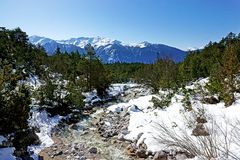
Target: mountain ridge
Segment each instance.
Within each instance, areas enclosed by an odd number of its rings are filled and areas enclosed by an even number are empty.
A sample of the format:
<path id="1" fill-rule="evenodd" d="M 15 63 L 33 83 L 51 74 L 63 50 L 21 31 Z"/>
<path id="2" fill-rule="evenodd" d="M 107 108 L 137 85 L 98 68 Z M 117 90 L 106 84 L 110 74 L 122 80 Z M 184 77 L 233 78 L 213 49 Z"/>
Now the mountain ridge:
<path id="1" fill-rule="evenodd" d="M 186 55 L 186 52 L 176 48 L 167 45 L 161 44 L 156 44 L 150 43 L 146 41 L 136 44 L 128 44 L 117 40 L 113 40 L 108 38 L 94 37 L 84 37 L 72 38 L 65 40 L 55 40 L 48 38 L 34 35 L 36 36 L 30 36 L 29 39 L 30 42 L 35 45 L 41 45 L 46 51 L 49 55 L 53 55 L 58 46 L 62 52 L 67 52 L 69 53 L 74 51 L 78 51 L 81 53 L 85 53 L 84 49 L 87 44 L 92 44 L 95 49 L 98 56 L 104 63 L 125 62 L 130 63 L 134 62 L 147 63 L 151 63 L 155 62 L 159 58 L 166 58 L 171 59 L 176 62 L 180 62 L 183 61 Z"/>

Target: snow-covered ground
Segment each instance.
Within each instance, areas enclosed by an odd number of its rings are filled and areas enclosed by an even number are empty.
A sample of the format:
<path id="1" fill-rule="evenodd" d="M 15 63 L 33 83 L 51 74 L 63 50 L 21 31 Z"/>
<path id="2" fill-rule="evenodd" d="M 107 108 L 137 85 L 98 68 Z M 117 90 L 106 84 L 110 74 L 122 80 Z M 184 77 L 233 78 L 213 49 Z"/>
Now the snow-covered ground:
<path id="1" fill-rule="evenodd" d="M 29 126 L 32 127 L 38 128 L 40 131 L 39 133 L 36 133 L 39 138 L 41 142 L 41 144 L 36 146 L 30 146 L 28 147 L 29 151 L 33 151 L 34 153 L 33 158 L 36 159 L 38 154 L 43 148 L 50 147 L 54 142 L 51 137 L 51 131 L 53 127 L 59 124 L 59 123 L 64 117 L 57 115 L 53 117 L 49 117 L 48 113 L 44 110 L 40 112 L 35 108 L 33 108 L 31 112 L 32 112 L 32 115 L 29 120 Z"/>
<path id="2" fill-rule="evenodd" d="M 41 144 L 39 145 L 33 145 L 28 147 L 28 150 L 33 152 L 35 154 L 31 155 L 34 160 L 38 160 L 38 154 L 42 149 L 50 146 L 54 143 L 52 139 L 51 138 L 51 131 L 53 127 L 57 125 L 60 121 L 60 120 L 64 118 L 64 117 L 59 116 L 49 117 L 47 112 L 44 110 L 40 112 L 37 109 L 33 108 L 31 112 L 32 114 L 28 121 L 29 121 L 29 126 L 32 127 L 38 128 L 40 131 L 39 133 L 36 133 L 39 138 L 41 142 Z M 0 159 L 3 160 L 15 160 L 15 158 L 13 155 L 13 153 L 15 149 L 14 147 L 10 147 L 6 148 L 0 148 Z M 4 136 L 0 135 L 0 143 L 1 145 L 3 141 L 7 141 L 7 140 Z"/>
<path id="3" fill-rule="evenodd" d="M 188 138 L 188 142 L 182 142 L 187 144 L 191 144 L 193 148 L 203 149 L 201 142 L 206 139 L 197 137 L 192 135 L 192 132 L 196 125 L 196 117 L 202 117 L 206 118 L 207 122 L 204 126 L 210 134 L 210 137 L 214 145 L 218 147 L 214 152 L 218 159 L 226 159 L 226 149 L 228 152 L 228 159 L 240 159 L 240 94 L 235 94 L 237 100 L 230 107 L 226 108 L 223 102 L 215 104 L 206 104 L 201 101 L 201 95 L 197 94 L 189 94 L 189 99 L 191 103 L 192 110 L 187 112 L 184 103 L 184 98 L 186 98 L 183 92 L 183 88 L 178 90 L 171 99 L 171 102 L 169 106 L 163 109 L 155 108 L 151 98 L 155 97 L 161 99 L 161 95 L 146 94 L 140 97 L 132 99 L 125 103 L 119 103 L 108 107 L 108 111 L 117 112 L 128 111 L 130 114 L 130 119 L 128 128 L 129 133 L 124 136 L 125 139 L 133 141 L 137 141 L 137 146 L 144 142 L 146 145 L 148 151 L 156 152 L 161 150 L 180 149 L 182 148 L 173 145 L 169 146 L 168 143 L 163 143 L 163 140 L 174 142 L 177 142 L 170 138 L 174 137 L 183 140 Z M 49 117 L 46 111 L 39 111 L 33 107 L 32 110 L 32 115 L 29 120 L 29 125 L 40 129 L 40 133 L 36 133 L 41 141 L 41 146 L 30 146 L 29 149 L 34 152 L 33 158 L 37 160 L 37 155 L 43 148 L 51 146 L 54 142 L 51 138 L 51 131 L 54 126 L 56 126 L 63 117 L 59 116 Z M 129 83 L 130 84 L 114 84 L 108 89 L 108 94 L 113 97 L 123 94 L 128 88 L 135 88 L 130 91 L 141 90 L 138 85 Z M 208 79 L 201 79 L 185 87 L 185 89 L 194 90 L 199 90 L 199 86 L 203 91 L 206 91 L 205 85 L 208 81 Z M 92 103 L 98 101 L 102 101 L 102 99 L 97 96 L 96 91 L 84 93 L 86 103 Z M 9 160 L 15 159 L 12 155 L 14 148 L 2 148 L 0 151 L 0 157 Z M 195 157 L 195 160 L 204 159 L 201 155 L 201 153 Z M 5 139 L 5 137 L 0 136 L 0 145 Z M 160 91 L 159 94 L 166 94 L 169 92 L 164 91 Z"/>
<path id="4" fill-rule="evenodd" d="M 130 120 L 128 128 L 130 133 L 124 136 L 125 139 L 133 141 L 137 140 L 137 146 L 143 142 L 147 145 L 147 150 L 154 152 L 162 150 L 181 149 L 175 146 L 170 147 L 167 143 L 163 143 L 164 135 L 166 140 L 174 142 L 168 134 L 173 134 L 173 136 L 184 139 L 185 136 L 189 137 L 189 142 L 185 142 L 197 148 L 202 149 L 201 140 L 203 136 L 197 137 L 192 135 L 192 131 L 196 126 L 196 117 L 202 117 L 206 118 L 208 122 L 204 125 L 211 136 L 213 142 L 218 148 L 214 151 L 217 159 L 226 159 L 226 151 L 228 150 L 228 159 L 240 158 L 240 111 L 240 95 L 236 94 L 237 100 L 233 105 L 227 108 L 225 107 L 223 102 L 215 104 L 205 104 L 200 101 L 201 97 L 197 97 L 193 95 L 190 95 L 190 99 L 192 107 L 192 111 L 187 111 L 182 101 L 184 98 L 181 88 L 172 98 L 169 107 L 162 109 L 153 107 L 153 103 L 151 100 L 153 96 L 157 97 L 161 99 L 161 97 L 157 95 L 151 95 L 140 97 L 136 99 L 133 99 L 126 103 L 121 103 L 107 107 L 109 111 L 120 112 L 127 109 L 130 114 Z M 186 87 L 186 89 L 196 89 L 200 86 L 205 90 L 204 86 L 208 81 L 208 79 L 202 79 Z M 203 159 L 200 152 L 198 157 L 197 155 L 194 159 Z M 165 132 L 163 128 L 167 129 Z"/>
<path id="5" fill-rule="evenodd" d="M 52 130 L 54 126 L 58 125 L 59 123 L 64 117 L 57 115 L 53 117 L 50 117 L 48 113 L 44 110 L 40 111 L 38 110 L 39 106 L 37 105 L 32 105 L 31 108 L 31 117 L 29 117 L 28 124 L 29 126 L 34 128 L 38 128 L 40 132 L 38 133 L 36 133 L 41 143 L 40 145 L 33 145 L 28 147 L 28 150 L 35 154 L 31 155 L 33 159 L 34 158 L 36 160 L 38 159 L 38 155 L 41 150 L 47 147 L 49 147 L 54 143 L 51 137 L 51 130 Z M 35 76 L 30 76 L 25 83 L 30 86 L 34 90 L 38 89 L 42 84 L 42 82 L 40 82 L 39 78 Z M 66 83 L 66 81 L 60 82 L 57 81 L 57 83 Z M 51 76 L 60 76 L 58 75 L 52 74 Z M 33 101 L 35 101 L 34 98 Z"/>
<path id="6" fill-rule="evenodd" d="M 15 149 L 14 147 L 9 147 L 7 148 L 0 148 L 0 159 L 3 160 L 15 160 L 16 159 L 14 155 L 13 157 L 13 153 Z"/>
<path id="7" fill-rule="evenodd" d="M 7 160 L 15 160 L 15 157 L 13 156 L 12 155 L 14 151 L 14 148 L 13 147 L 9 147 L 7 148 L 0 148 L 0 159 Z M 7 138 L 1 135 L 0 136 L 0 144 L 1 146 L 3 142 L 8 140 L 7 139 Z"/>

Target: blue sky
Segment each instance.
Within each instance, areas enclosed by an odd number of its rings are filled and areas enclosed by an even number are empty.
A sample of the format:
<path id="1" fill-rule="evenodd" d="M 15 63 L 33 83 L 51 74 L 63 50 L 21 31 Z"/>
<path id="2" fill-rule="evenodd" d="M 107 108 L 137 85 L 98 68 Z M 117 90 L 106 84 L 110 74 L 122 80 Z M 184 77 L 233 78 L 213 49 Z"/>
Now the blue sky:
<path id="1" fill-rule="evenodd" d="M 240 0 L 0 0 L 0 25 L 9 28 L 21 27 L 29 35 L 37 35 L 44 36 L 55 39 L 67 39 L 73 37 L 89 36 L 90 37 L 95 36 L 106 37 L 123 41 L 129 43 L 136 43 L 144 41 L 148 41 L 154 43 L 161 43 L 177 47 L 183 49 L 190 47 L 200 47 L 208 43 L 210 40 L 215 41 L 219 40 L 230 32 L 240 33 Z"/>

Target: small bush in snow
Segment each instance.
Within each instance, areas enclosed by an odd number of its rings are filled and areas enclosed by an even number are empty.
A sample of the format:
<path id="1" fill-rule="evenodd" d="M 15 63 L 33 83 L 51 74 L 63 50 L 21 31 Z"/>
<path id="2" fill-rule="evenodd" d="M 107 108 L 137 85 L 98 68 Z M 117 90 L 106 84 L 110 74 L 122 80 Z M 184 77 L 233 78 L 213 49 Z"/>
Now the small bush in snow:
<path id="1" fill-rule="evenodd" d="M 183 97 L 182 101 L 185 111 L 191 111 L 192 109 L 192 105 L 190 99 L 190 93 L 188 92 L 184 93 L 183 91 L 184 95 L 184 99 Z"/>
<path id="2" fill-rule="evenodd" d="M 163 109 L 166 108 L 166 105 L 161 104 L 161 100 L 158 98 L 153 96 L 151 101 L 153 102 L 153 107 L 154 109 L 159 108 Z"/>
<path id="3" fill-rule="evenodd" d="M 169 93 L 160 95 L 160 98 L 154 96 L 152 97 L 152 101 L 154 105 L 153 104 L 153 108 L 159 108 L 164 109 L 166 108 L 170 105 L 172 97 L 174 96 L 174 93 L 170 92 Z"/>

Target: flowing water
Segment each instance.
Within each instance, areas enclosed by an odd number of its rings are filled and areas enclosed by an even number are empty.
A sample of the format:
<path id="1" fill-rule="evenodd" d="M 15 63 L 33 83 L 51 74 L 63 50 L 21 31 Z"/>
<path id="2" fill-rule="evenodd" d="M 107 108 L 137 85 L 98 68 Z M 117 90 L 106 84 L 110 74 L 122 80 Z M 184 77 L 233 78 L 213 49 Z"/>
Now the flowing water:
<path id="1" fill-rule="evenodd" d="M 100 108 L 93 114 L 88 118 L 83 120 L 77 124 L 77 130 L 75 129 L 70 129 L 70 128 L 66 131 L 64 132 L 63 141 L 67 142 L 76 143 L 80 143 L 85 145 L 89 147 L 96 147 L 100 152 L 103 159 L 112 160 L 128 160 L 132 159 L 126 154 L 126 150 L 125 150 L 127 145 L 125 142 L 119 143 L 113 143 L 114 138 L 106 139 L 105 139 L 98 134 L 96 130 L 96 126 L 94 124 L 98 118 L 100 118 L 104 111 L 104 109 Z M 145 95 L 149 94 L 151 92 L 147 89 L 139 88 L 133 87 L 135 88 L 130 88 L 125 90 L 124 93 L 113 102 L 108 102 L 108 104 L 104 104 L 104 106 L 107 106 L 121 102 L 127 102 L 132 99 L 135 98 Z"/>
<path id="2" fill-rule="evenodd" d="M 65 137 L 64 141 L 68 142 L 68 144 L 70 140 L 73 143 L 78 143 L 83 144 L 89 147 L 96 147 L 101 154 L 101 155 L 104 159 L 113 160 L 126 160 L 130 159 L 126 154 L 125 150 L 126 146 L 124 147 L 123 145 L 119 144 L 112 144 L 110 139 L 106 139 L 102 138 L 99 134 L 97 134 L 96 128 L 91 124 L 93 117 L 79 123 L 78 126 L 79 126 L 79 130 L 75 130 L 71 129 L 67 132 L 65 133 Z M 98 114 L 94 115 L 97 116 L 97 115 Z"/>

